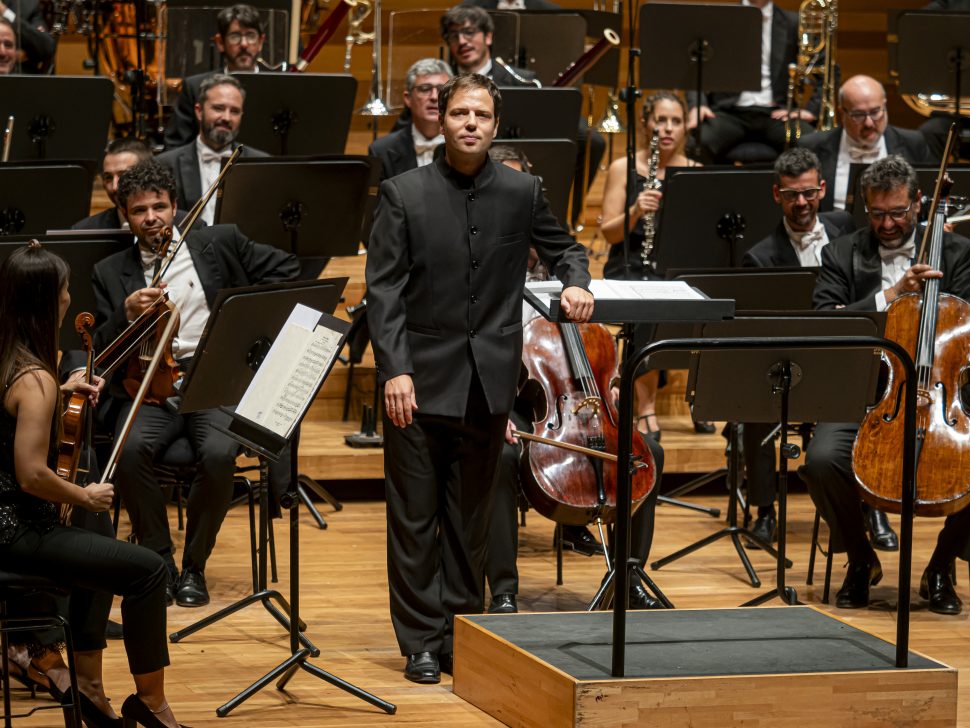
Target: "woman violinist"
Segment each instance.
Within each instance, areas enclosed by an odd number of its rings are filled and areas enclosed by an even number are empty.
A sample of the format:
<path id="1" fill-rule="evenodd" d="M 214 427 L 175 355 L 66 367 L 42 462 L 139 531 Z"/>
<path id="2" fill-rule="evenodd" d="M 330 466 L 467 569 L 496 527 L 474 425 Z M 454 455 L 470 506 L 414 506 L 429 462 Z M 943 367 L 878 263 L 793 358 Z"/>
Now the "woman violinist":
<path id="1" fill-rule="evenodd" d="M 58 329 L 70 303 L 68 287 L 69 269 L 63 260 L 34 243 L 11 254 L 0 266 L 0 383 L 3 393 L 3 407 L 0 413 L 0 569 L 46 577 L 73 589 L 69 612 L 77 655 L 78 677 L 85 720 L 90 725 L 121 725 L 102 689 L 101 664 L 107 613 L 110 601 L 82 597 L 93 592 L 109 592 L 122 597 L 125 647 L 137 692 L 125 701 L 121 711 L 127 720 L 144 726 L 177 728 L 177 723 L 164 694 L 164 667 L 168 664 L 165 590 L 167 573 L 161 557 L 144 548 L 59 523 L 58 503 L 97 512 L 109 509 L 115 492 L 111 483 L 94 483 L 84 488 L 60 479 L 50 467 L 52 441 L 58 433 L 60 395 L 55 377 Z"/>

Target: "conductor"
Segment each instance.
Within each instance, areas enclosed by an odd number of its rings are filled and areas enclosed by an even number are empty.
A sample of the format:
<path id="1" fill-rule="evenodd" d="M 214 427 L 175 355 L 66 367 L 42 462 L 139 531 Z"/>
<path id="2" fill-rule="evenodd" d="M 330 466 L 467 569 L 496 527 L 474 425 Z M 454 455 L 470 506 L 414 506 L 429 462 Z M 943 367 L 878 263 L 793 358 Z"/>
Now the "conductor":
<path id="1" fill-rule="evenodd" d="M 388 528 L 387 543 L 391 617 L 402 655 L 407 656 L 405 678 L 420 683 L 438 683 L 441 671 L 450 672 L 452 659 L 452 624 L 454 615 L 484 611 L 484 557 L 493 479 L 516 389 L 522 350 L 521 304 L 530 243 L 563 284 L 561 308 L 572 321 L 589 321 L 593 308 L 587 257 L 583 248 L 565 233 L 549 210 L 539 179 L 492 162 L 486 153 L 497 131 L 502 96 L 493 81 L 481 74 L 462 74 L 443 85 L 438 101 L 445 151 L 436 161 L 383 182 L 367 260 L 368 316 L 384 398 L 385 473 Z"/>

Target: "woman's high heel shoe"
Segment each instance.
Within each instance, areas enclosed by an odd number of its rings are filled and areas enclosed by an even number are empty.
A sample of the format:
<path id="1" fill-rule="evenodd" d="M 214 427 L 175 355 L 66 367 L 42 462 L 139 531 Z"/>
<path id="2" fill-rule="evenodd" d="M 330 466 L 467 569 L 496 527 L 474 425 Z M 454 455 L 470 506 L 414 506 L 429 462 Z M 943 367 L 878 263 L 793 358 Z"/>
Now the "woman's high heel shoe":
<path id="1" fill-rule="evenodd" d="M 123 719 L 124 728 L 135 728 L 135 726 L 141 726 L 144 728 L 166 728 L 165 725 L 137 695 L 131 694 L 123 703 L 121 711 Z M 181 728 L 185 728 L 180 724 Z"/>
<path id="2" fill-rule="evenodd" d="M 124 724 L 121 717 L 111 718 L 100 710 L 95 703 L 82 692 L 80 692 L 79 705 L 83 723 L 90 728 L 121 728 Z M 71 688 L 64 692 L 60 702 L 64 704 L 72 702 L 73 693 Z"/>

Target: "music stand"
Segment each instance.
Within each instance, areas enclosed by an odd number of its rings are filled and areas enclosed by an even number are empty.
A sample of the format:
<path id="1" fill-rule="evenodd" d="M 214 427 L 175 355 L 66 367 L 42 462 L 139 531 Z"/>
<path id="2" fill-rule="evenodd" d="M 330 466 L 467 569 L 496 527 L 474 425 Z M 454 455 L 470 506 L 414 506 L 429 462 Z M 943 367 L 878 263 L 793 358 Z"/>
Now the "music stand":
<path id="1" fill-rule="evenodd" d="M 582 83 L 586 85 L 604 86 L 610 88 L 616 87 L 619 73 L 620 53 L 620 48 L 610 48 L 604 55 L 583 74 Z M 618 33 L 622 32 L 623 20 L 621 13 L 593 10 L 578 9 L 573 10 L 586 19 L 586 37 L 597 41 L 603 37 L 603 32 L 607 29 L 612 29 Z"/>
<path id="2" fill-rule="evenodd" d="M 349 74 L 283 73 L 234 73 L 246 92 L 246 111 L 239 138 L 240 143 L 283 156 L 339 154 L 344 153 L 354 106 L 357 81 Z"/>
<path id="3" fill-rule="evenodd" d="M 552 84 L 566 68 L 583 54 L 585 38 L 588 34 L 586 19 L 578 13 L 566 9 L 551 11 L 519 11 L 518 54 L 514 65 L 534 72 L 538 80 L 545 85 Z"/>
<path id="4" fill-rule="evenodd" d="M 582 93 L 576 88 L 545 88 L 511 87 L 502 89 L 502 107 L 496 139 L 566 139 L 576 142 L 582 103 Z"/>
<path id="5" fill-rule="evenodd" d="M 0 77 L 0 118 L 5 120 L 11 115 L 15 117 L 15 127 L 10 156 L 11 160 L 65 159 L 100 160 L 107 140 L 115 87 L 109 78 L 80 76 L 28 76 L 8 75 Z"/>
<path id="6" fill-rule="evenodd" d="M 575 170 L 576 143 L 567 139 L 500 139 L 494 143 L 522 150 L 531 164 L 531 173 L 541 179 L 543 191 L 549 203 L 550 209 L 564 228 L 568 225 L 568 210 L 570 199 L 570 191 Z"/>
<path id="7" fill-rule="evenodd" d="M 0 164 L 0 235 L 41 234 L 52 228 L 67 228 L 88 215 L 93 181 L 89 171 L 84 165 L 68 162 L 51 164 L 22 162 L 11 164 Z"/>
<path id="8" fill-rule="evenodd" d="M 727 268 L 740 266 L 743 255 L 750 247 L 773 232 L 778 223 L 778 209 L 771 196 L 773 171 L 730 168 L 715 169 L 675 168 L 668 170 L 665 180 L 664 202 L 658 214 L 655 247 L 656 270 L 662 275 L 670 268 Z M 704 200 L 706 204 L 698 205 L 698 200 Z"/>
<path id="9" fill-rule="evenodd" d="M 970 94 L 970 16 L 966 13 L 943 13 L 936 11 L 903 12 L 897 19 L 898 44 L 897 49 L 898 79 L 899 92 L 909 94 L 949 94 L 955 105 L 953 119 L 961 119 L 961 98 Z"/>
<path id="10" fill-rule="evenodd" d="M 699 109 L 705 91 L 735 91 L 761 88 L 762 17 L 759 8 L 737 5 L 661 3 L 650 2 L 641 6 L 639 18 L 639 46 L 641 50 L 639 83 L 641 88 L 661 88 L 690 89 L 696 93 L 696 104 Z M 695 127 L 696 146 L 701 147 L 701 123 Z M 628 124 L 634 123 L 635 119 L 628 119 Z"/>
<path id="11" fill-rule="evenodd" d="M 373 158 L 362 156 L 335 156 L 296 158 L 240 158 L 225 181 L 217 202 L 215 217 L 216 222 L 232 221 L 250 238 L 293 253 L 300 258 L 304 277 L 316 278 L 331 257 L 357 255 L 374 164 Z"/>

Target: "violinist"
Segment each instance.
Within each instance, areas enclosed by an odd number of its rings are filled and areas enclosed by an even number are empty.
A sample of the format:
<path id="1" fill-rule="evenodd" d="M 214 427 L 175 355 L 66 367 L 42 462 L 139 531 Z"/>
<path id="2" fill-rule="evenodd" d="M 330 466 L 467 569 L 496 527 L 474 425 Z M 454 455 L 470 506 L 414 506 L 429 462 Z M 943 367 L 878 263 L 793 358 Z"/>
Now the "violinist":
<path id="1" fill-rule="evenodd" d="M 72 627 L 82 710 L 87 725 L 121 724 L 104 693 L 101 672 L 104 633 L 111 601 L 97 596 L 104 592 L 121 596 L 125 630 L 125 646 L 137 693 L 125 700 L 121 710 L 126 719 L 143 726 L 176 728 L 177 724 L 164 693 L 164 667 L 168 665 L 165 607 L 166 568 L 161 557 L 145 548 L 79 528 L 70 528 L 59 523 L 57 503 L 97 512 L 109 510 L 115 490 L 110 483 L 93 483 L 83 488 L 59 478 L 49 465 L 53 437 L 58 433 L 60 398 L 56 381 L 57 330 L 70 304 L 68 267 L 64 261 L 34 243 L 11 254 L 0 266 L 0 376 L 4 404 L 0 414 L 0 569 L 41 576 L 72 588 L 69 618 Z"/>
<path id="2" fill-rule="evenodd" d="M 496 133 L 502 97 L 492 80 L 477 73 L 451 78 L 438 95 L 446 153 L 430 164 L 383 182 L 367 259 L 368 318 L 380 380 L 384 385 L 384 419 L 388 569 L 392 621 L 402 655 L 406 655 L 405 678 L 418 683 L 436 683 L 451 668 L 453 615 L 483 611 L 484 556 L 493 479 L 518 379 L 522 350 L 521 302 L 530 243 L 563 282 L 562 305 L 567 316 L 581 322 L 591 318 L 593 304 L 585 249 L 566 234 L 549 210 L 538 179 L 489 161 L 487 151 Z"/>
<path id="3" fill-rule="evenodd" d="M 884 310 L 899 295 L 920 290 L 925 279 L 940 278 L 942 291 L 970 300 L 970 240 L 951 233 L 943 234 L 942 271 L 931 269 L 928 265 L 911 263 L 915 254 L 916 224 L 921 205 L 916 172 L 902 157 L 893 155 L 873 163 L 862 175 L 861 182 L 870 226 L 831 242 L 822 250 L 822 266 L 813 297 L 816 309 Z M 882 579 L 881 565 L 866 536 L 865 524 L 852 466 L 852 450 L 858 428 L 856 424 L 819 423 L 806 452 L 806 463 L 798 472 L 807 485 L 812 499 L 829 526 L 835 551 L 847 551 L 849 563 L 845 580 L 835 599 L 839 608 L 860 608 L 868 606 L 870 587 Z M 963 607 L 950 577 L 956 558 L 970 558 L 970 509 L 965 508 L 946 519 L 921 580 L 919 592 L 934 613 L 954 615 Z"/>
<path id="4" fill-rule="evenodd" d="M 181 236 L 173 221 L 176 210 L 176 184 L 170 172 L 156 161 L 147 161 L 127 170 L 119 180 L 117 198 L 136 237 L 136 246 L 103 259 L 94 267 L 93 282 L 97 303 L 95 349 L 103 349 L 164 292 L 177 306 L 181 315 L 179 328 L 171 347 L 173 358 L 184 368 L 194 354 L 219 289 L 295 279 L 300 267 L 295 256 L 248 239 L 233 225 L 218 225 L 191 231 L 184 244 L 175 248 Z M 139 543 L 162 555 L 169 571 L 169 600 L 187 607 L 202 606 L 210 601 L 203 571 L 230 503 L 238 444 L 210 426 L 215 423 L 228 425 L 228 416 L 214 410 L 178 415 L 164 406 L 145 404 L 140 408 L 118 462 L 115 480 Z M 199 463 L 190 489 L 181 577 L 176 568 L 164 497 L 153 466 L 154 459 L 182 434 L 189 438 Z M 114 382 L 110 390 L 120 401 L 117 421 L 120 428 L 132 404 L 126 393 Z M 173 243 L 166 252 L 158 247 L 164 230 L 173 226 Z M 157 288 L 148 285 L 163 265 L 168 266 Z"/>

